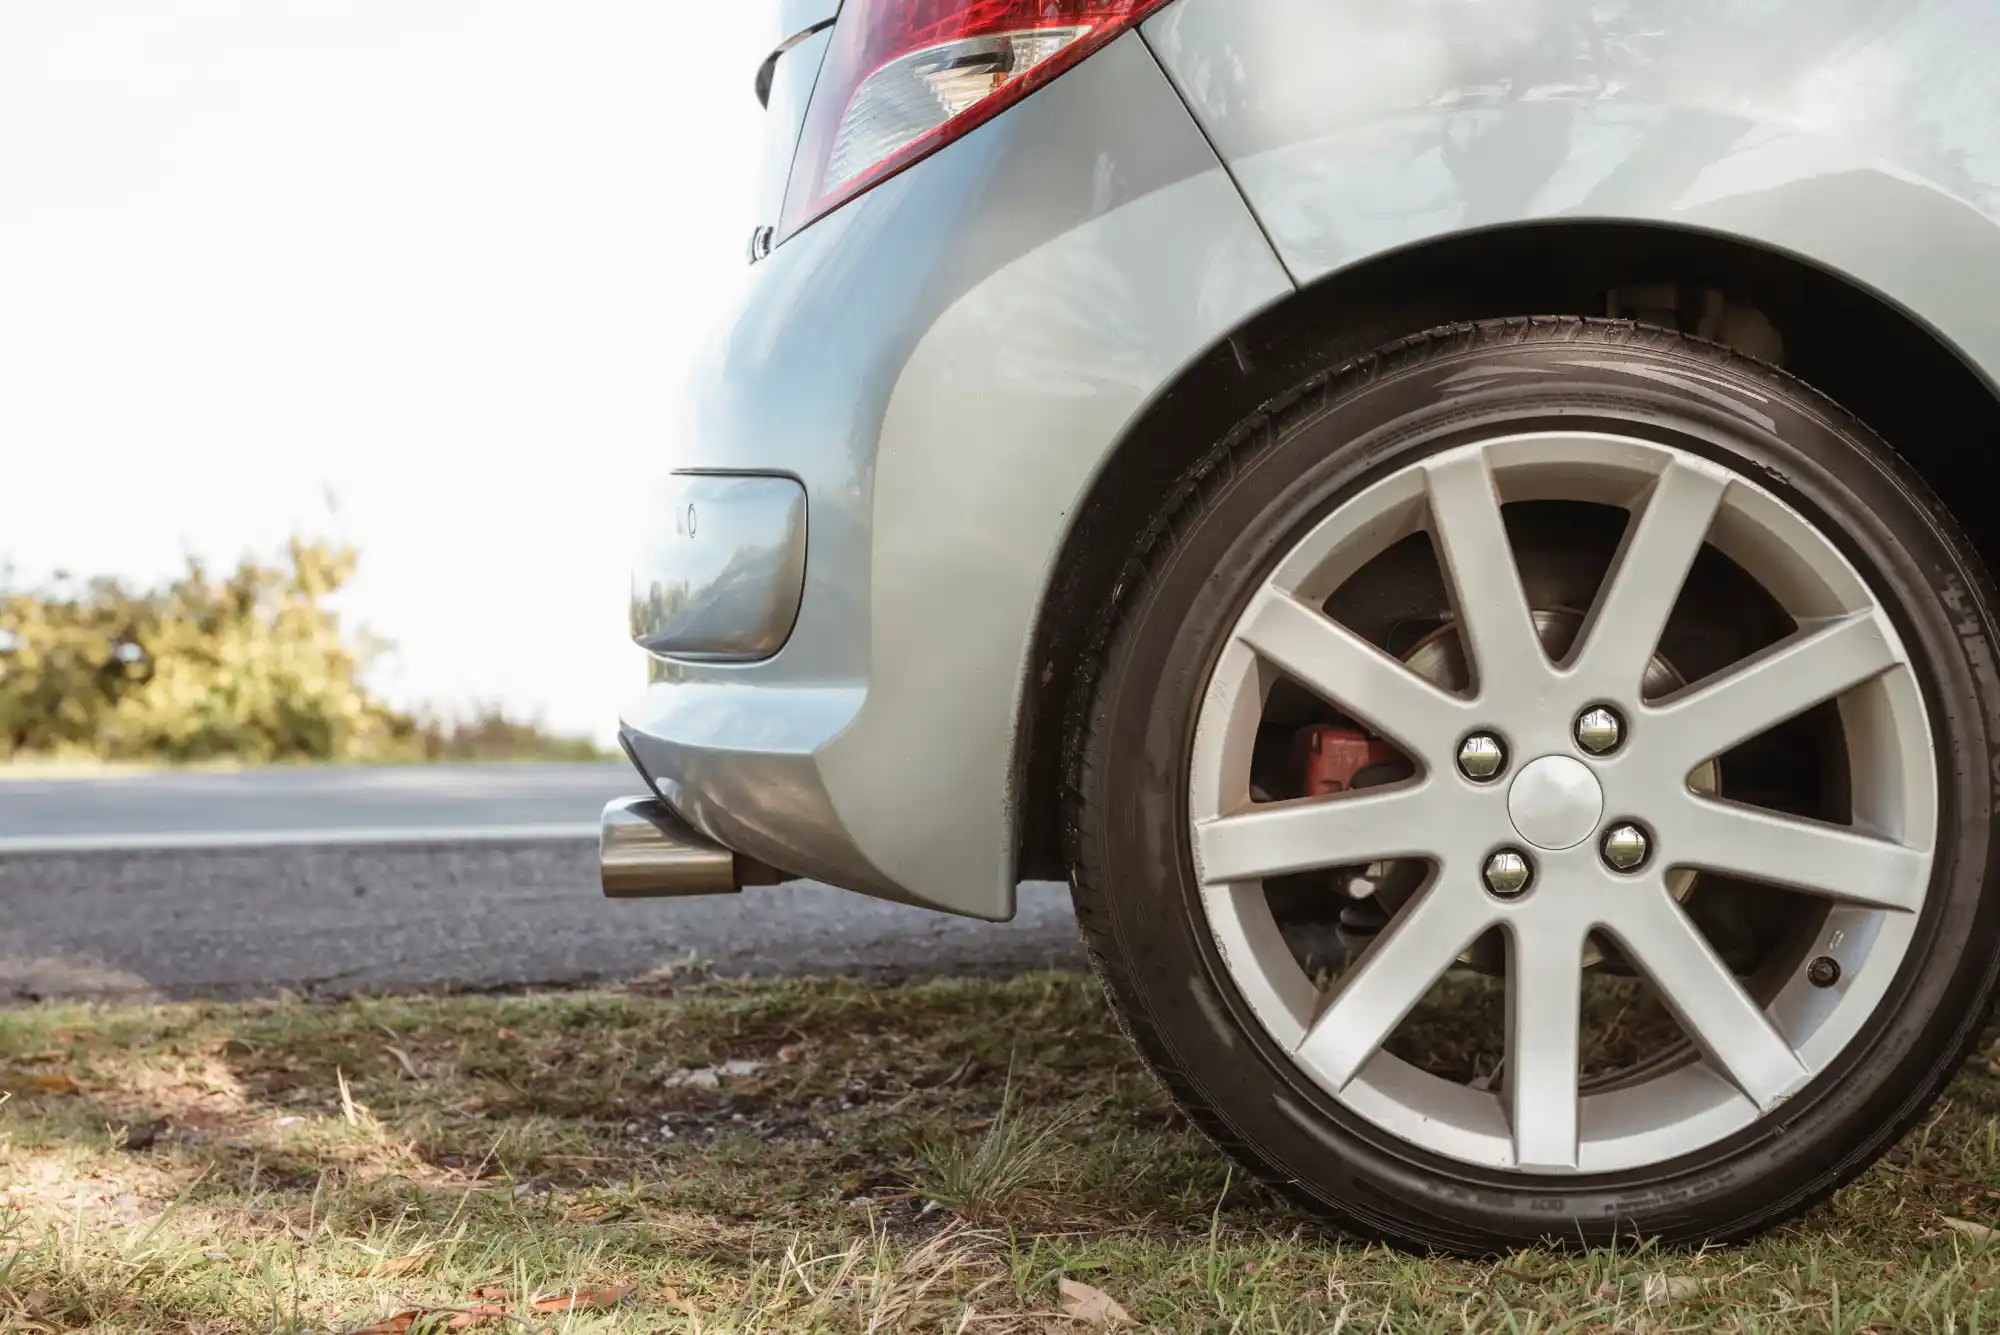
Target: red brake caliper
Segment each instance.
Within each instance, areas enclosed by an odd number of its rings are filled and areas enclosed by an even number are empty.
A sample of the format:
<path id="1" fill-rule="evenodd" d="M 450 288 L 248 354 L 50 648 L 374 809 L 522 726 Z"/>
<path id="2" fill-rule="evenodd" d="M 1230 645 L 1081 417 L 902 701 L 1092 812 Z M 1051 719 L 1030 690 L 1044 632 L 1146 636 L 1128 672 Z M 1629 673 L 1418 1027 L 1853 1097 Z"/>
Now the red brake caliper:
<path id="1" fill-rule="evenodd" d="M 1313 797 L 1346 792 L 1352 788 L 1357 775 L 1371 766 L 1399 764 L 1403 753 L 1387 742 L 1370 738 L 1360 730 L 1327 725 L 1316 725 L 1301 730 L 1295 743 L 1303 753 L 1303 796 Z"/>

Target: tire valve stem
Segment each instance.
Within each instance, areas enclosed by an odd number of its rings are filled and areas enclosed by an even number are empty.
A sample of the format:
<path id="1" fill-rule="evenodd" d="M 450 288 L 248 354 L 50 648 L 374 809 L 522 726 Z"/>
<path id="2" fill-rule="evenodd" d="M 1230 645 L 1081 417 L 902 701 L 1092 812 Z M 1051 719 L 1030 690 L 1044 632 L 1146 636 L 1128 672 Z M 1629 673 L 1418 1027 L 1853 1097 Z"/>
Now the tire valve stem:
<path id="1" fill-rule="evenodd" d="M 1823 988 L 1831 987 L 1837 983 L 1842 975 L 1839 963 L 1830 956 L 1820 956 L 1811 961 L 1806 971 L 1808 981 L 1816 987 Z"/>

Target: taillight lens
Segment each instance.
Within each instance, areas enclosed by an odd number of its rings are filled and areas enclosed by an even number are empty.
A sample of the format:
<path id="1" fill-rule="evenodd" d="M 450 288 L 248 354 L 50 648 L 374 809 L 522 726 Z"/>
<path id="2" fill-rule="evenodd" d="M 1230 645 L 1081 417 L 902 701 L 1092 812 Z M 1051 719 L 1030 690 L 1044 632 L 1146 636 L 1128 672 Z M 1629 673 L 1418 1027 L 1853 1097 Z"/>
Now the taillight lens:
<path id="1" fill-rule="evenodd" d="M 1167 0 L 846 0 L 809 107 L 780 231 L 780 240 L 992 118 L 1160 7 Z"/>

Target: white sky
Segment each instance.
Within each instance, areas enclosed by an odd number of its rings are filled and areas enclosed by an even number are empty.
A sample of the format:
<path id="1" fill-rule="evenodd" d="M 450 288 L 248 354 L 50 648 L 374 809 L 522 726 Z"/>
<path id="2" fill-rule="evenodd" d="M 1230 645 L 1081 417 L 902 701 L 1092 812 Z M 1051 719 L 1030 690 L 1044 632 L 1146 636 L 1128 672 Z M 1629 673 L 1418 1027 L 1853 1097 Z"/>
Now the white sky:
<path id="1" fill-rule="evenodd" d="M 0 560 L 28 579 L 57 568 L 159 578 L 192 550 L 219 562 L 274 548 L 293 530 L 338 533 L 361 547 L 364 570 L 344 606 L 399 648 L 376 679 L 402 703 L 496 701 L 565 729 L 606 737 L 644 670 L 623 636 L 625 572 L 638 485 L 659 465 L 680 370 L 744 267 L 762 115 L 751 90 L 763 26 L 754 0 L 0 0 Z"/>

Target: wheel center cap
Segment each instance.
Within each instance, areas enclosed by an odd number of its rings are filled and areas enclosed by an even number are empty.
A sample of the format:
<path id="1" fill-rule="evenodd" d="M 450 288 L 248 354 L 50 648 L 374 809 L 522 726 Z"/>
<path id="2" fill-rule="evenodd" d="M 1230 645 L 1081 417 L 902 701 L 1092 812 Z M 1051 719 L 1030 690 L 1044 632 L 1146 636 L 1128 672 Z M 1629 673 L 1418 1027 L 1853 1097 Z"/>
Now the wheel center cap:
<path id="1" fill-rule="evenodd" d="M 1546 851 L 1570 848 L 1589 838 L 1602 817 L 1604 802 L 1601 786 L 1591 769 L 1571 756 L 1545 756 L 1523 767 L 1511 784 L 1508 795 L 1508 812 L 1518 834 L 1529 843 Z"/>

